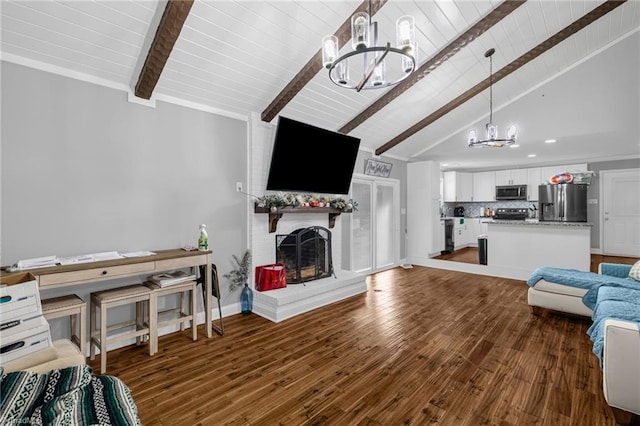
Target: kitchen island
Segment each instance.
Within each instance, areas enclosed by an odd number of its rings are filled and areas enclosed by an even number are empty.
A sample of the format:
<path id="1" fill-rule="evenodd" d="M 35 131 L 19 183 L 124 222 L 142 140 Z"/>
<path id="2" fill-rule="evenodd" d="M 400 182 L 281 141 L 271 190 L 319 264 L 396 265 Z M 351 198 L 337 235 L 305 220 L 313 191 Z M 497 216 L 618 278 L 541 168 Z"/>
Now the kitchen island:
<path id="1" fill-rule="evenodd" d="M 488 266 L 499 268 L 505 271 L 510 271 L 509 276 L 527 279 L 537 267 L 548 266 L 586 271 L 590 271 L 591 224 L 584 222 L 548 222 L 525 220 L 494 220 L 488 222 Z"/>

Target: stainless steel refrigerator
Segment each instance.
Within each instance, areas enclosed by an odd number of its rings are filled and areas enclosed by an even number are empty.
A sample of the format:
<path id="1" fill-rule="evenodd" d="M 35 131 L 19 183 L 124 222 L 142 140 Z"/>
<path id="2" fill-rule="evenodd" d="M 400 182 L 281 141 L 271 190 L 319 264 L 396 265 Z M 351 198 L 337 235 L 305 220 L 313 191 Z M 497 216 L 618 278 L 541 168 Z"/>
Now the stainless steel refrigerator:
<path id="1" fill-rule="evenodd" d="M 587 222 L 587 193 L 588 185 L 584 184 L 558 184 L 554 185 L 539 185 L 539 221 Z"/>

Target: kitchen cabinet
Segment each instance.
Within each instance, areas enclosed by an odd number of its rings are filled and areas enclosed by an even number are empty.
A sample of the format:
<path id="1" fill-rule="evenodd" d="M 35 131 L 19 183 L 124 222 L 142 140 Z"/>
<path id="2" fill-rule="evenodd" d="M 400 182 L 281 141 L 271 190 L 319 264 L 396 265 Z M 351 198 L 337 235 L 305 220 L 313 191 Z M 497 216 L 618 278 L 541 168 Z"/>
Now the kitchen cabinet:
<path id="1" fill-rule="evenodd" d="M 468 233 L 468 228 L 466 222 L 461 224 L 461 220 L 457 217 L 454 221 L 454 246 L 456 250 L 462 248 L 467 247 L 469 238 Z"/>
<path id="2" fill-rule="evenodd" d="M 449 171 L 451 172 L 443 172 L 443 202 L 468 202 L 473 201 L 473 173 Z"/>
<path id="3" fill-rule="evenodd" d="M 527 201 L 538 201 L 538 187 L 542 182 L 541 168 L 527 168 Z"/>
<path id="4" fill-rule="evenodd" d="M 479 219 L 479 234 L 487 235 L 488 229 L 488 224 L 490 220 L 491 219 Z"/>
<path id="5" fill-rule="evenodd" d="M 495 201 L 495 188 L 496 184 L 494 171 L 489 171 L 487 172 L 479 172 L 473 173 L 473 201 L 478 202 Z"/>
<path id="6" fill-rule="evenodd" d="M 438 254 L 445 250 L 445 221 L 441 219 L 438 221 L 439 225 L 436 230 L 436 234 L 434 235 L 433 242 L 433 253 Z"/>
<path id="7" fill-rule="evenodd" d="M 460 223 L 460 218 L 454 218 L 454 243 L 455 249 L 459 249 L 471 246 L 477 246 L 477 238 L 481 231 L 481 223 L 479 218 L 465 218 L 464 223 Z"/>
<path id="8" fill-rule="evenodd" d="M 495 181 L 496 186 L 515 185 L 527 185 L 527 169 L 511 169 L 509 170 L 500 170 L 495 172 Z"/>
<path id="9" fill-rule="evenodd" d="M 466 219 L 465 222 L 467 226 L 467 244 L 470 246 L 477 247 L 477 238 L 480 233 L 480 219 L 475 218 L 473 219 Z"/>

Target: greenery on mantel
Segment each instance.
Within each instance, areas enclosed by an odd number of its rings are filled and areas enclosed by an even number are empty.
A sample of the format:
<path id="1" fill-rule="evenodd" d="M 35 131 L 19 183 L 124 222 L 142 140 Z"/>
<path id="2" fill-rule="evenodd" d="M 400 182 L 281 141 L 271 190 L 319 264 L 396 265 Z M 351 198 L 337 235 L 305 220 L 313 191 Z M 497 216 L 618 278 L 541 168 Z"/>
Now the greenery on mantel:
<path id="1" fill-rule="evenodd" d="M 257 207 L 270 209 L 274 208 L 293 207 L 329 207 L 344 211 L 357 211 L 357 202 L 352 199 L 346 200 L 340 197 L 315 196 L 311 194 L 279 193 L 281 194 L 266 195 L 257 198 L 256 203 Z"/>

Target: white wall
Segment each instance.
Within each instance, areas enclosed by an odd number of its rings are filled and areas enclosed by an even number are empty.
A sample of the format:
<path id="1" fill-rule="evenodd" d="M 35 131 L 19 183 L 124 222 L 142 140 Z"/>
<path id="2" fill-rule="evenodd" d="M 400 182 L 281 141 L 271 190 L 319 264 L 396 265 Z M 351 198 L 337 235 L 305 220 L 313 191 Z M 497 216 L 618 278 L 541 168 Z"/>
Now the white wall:
<path id="1" fill-rule="evenodd" d="M 105 251 L 126 251 L 176 248 L 187 244 L 196 245 L 201 222 L 207 224 L 215 262 L 223 274 L 230 270 L 231 254 L 241 254 L 247 246 L 246 197 L 235 190 L 235 181 L 246 182 L 247 122 L 160 102 L 155 109 L 128 102 L 124 92 L 8 63 L 2 61 L 1 222 L 0 233 L 2 266 L 21 259 L 50 255 L 66 256 Z M 74 291 L 87 300 L 89 291 L 121 284 L 113 280 L 87 287 L 60 289 L 57 293 Z M 226 296 L 223 304 L 235 304 L 240 297 L 238 292 Z"/>

